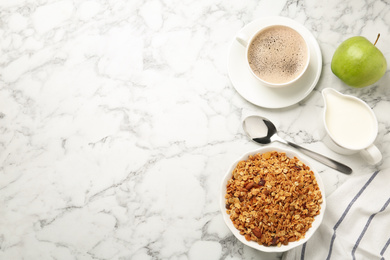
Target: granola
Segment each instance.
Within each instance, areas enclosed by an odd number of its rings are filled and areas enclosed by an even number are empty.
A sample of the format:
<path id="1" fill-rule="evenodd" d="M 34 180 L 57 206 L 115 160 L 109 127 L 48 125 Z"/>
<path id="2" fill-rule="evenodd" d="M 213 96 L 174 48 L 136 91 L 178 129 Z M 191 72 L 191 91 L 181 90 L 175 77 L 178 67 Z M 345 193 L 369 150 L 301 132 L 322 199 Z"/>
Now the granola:
<path id="1" fill-rule="evenodd" d="M 285 153 L 273 151 L 249 156 L 248 160 L 240 161 L 232 172 L 232 176 L 227 183 L 227 191 L 225 197 L 226 209 L 234 225 L 248 241 L 254 241 L 261 245 L 268 246 L 280 246 L 304 238 L 306 232 L 312 225 L 315 216 L 321 212 L 322 195 L 313 172 L 310 168 L 295 157 L 290 159 Z"/>

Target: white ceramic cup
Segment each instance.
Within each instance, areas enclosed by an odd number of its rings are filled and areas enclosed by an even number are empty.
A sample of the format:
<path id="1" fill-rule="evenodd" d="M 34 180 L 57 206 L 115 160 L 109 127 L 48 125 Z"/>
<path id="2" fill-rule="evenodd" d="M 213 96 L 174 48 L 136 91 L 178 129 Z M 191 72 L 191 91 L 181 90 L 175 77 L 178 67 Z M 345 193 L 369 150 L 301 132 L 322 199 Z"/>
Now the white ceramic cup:
<path id="1" fill-rule="evenodd" d="M 359 153 L 366 162 L 373 165 L 380 163 L 382 159 L 382 155 L 379 149 L 374 144 L 378 131 L 378 124 L 377 119 L 372 109 L 365 102 L 358 98 L 350 95 L 345 95 L 331 88 L 326 88 L 321 92 L 324 98 L 325 108 L 324 106 L 323 122 L 327 134 L 323 141 L 330 149 L 340 154 L 349 155 Z M 353 104 L 359 108 L 363 113 L 358 114 L 367 126 L 372 130 L 365 132 L 369 134 L 357 134 L 353 131 L 360 131 L 357 129 L 349 129 L 350 127 L 348 120 L 344 120 L 340 119 L 341 127 L 346 129 L 345 135 L 356 135 L 358 141 L 355 145 L 351 145 L 351 141 L 345 142 L 339 135 L 335 134 L 335 131 L 332 132 L 329 116 L 337 116 L 352 108 L 347 105 Z M 337 106 L 332 114 L 328 114 L 328 120 L 327 115 L 331 106 Z M 332 97 L 334 101 L 330 101 L 330 97 Z M 338 104 L 335 103 L 342 103 Z"/>
<path id="2" fill-rule="evenodd" d="M 255 32 L 251 35 L 247 35 L 241 31 L 237 36 L 236 34 L 236 39 L 242 46 L 246 48 L 246 62 L 249 69 L 254 77 L 259 80 L 262 84 L 266 86 L 275 88 L 284 87 L 288 86 L 296 82 L 304 74 L 307 69 L 309 65 L 310 59 L 310 47 L 306 38 L 303 32 L 304 28 L 301 24 L 289 23 L 287 21 L 283 21 L 283 22 L 272 24 L 267 25 L 260 28 Z M 259 77 L 252 69 L 249 63 L 248 56 L 249 50 L 250 52 L 251 47 L 250 47 L 254 39 L 261 33 L 270 28 L 276 26 L 282 26 L 287 27 L 293 30 L 299 34 L 303 39 L 306 46 L 306 51 L 307 49 L 305 64 L 302 70 L 296 77 L 289 81 L 281 83 L 276 83 L 267 81 Z"/>

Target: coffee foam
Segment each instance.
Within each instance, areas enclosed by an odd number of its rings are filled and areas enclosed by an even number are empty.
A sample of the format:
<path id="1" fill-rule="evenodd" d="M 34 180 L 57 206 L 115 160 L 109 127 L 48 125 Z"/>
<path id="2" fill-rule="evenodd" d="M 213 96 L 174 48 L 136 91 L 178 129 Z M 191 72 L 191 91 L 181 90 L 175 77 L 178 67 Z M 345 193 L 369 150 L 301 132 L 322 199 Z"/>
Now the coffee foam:
<path id="1" fill-rule="evenodd" d="M 248 52 L 248 58 L 249 64 L 255 74 L 264 81 L 276 84 L 286 83 L 296 78 L 305 68 L 308 57 L 306 44 L 302 36 L 292 29 L 287 26 L 273 26 L 262 31 L 252 40 Z"/>

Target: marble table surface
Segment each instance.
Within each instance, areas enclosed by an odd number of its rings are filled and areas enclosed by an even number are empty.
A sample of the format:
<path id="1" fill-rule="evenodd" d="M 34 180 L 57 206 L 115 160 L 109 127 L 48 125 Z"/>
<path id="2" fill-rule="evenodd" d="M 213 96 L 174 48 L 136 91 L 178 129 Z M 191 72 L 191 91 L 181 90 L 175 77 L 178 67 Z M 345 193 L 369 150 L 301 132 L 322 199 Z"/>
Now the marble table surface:
<path id="1" fill-rule="evenodd" d="M 247 139 L 241 127 L 243 116 L 250 114 L 263 115 L 273 120 L 284 138 L 343 162 L 352 167 L 354 175 L 365 174 L 390 167 L 390 74 L 388 70 L 382 79 L 370 87 L 356 90 L 344 84 L 331 72 L 330 63 L 336 47 L 345 39 L 359 34 L 373 41 L 382 33 L 377 45 L 390 63 L 390 4 L 386 1 L 362 0 L 298 1 L 276 0 L 223 1 L 217 0 L 200 1 L 156 0 L 113 1 L 101 0 L 74 1 L 70 0 L 1 0 L 0 8 L 0 259 L 168 259 L 175 260 L 210 259 L 269 259 L 280 256 L 262 253 L 245 246 L 234 237 L 223 221 L 218 204 L 221 180 L 233 160 L 258 146 Z M 234 89 L 227 70 L 229 49 L 237 32 L 253 20 L 270 15 L 288 17 L 304 25 L 316 38 L 322 52 L 322 74 L 314 90 L 299 103 L 286 108 L 273 109 L 252 105 Z M 324 133 L 322 122 L 323 103 L 321 92 L 326 86 L 361 98 L 373 108 L 379 123 L 379 132 L 375 143 L 383 154 L 383 162 L 375 166 L 368 165 L 357 155 L 346 156 L 334 153 L 323 144 Z M 349 177 L 312 160 L 324 182 L 327 196 Z"/>

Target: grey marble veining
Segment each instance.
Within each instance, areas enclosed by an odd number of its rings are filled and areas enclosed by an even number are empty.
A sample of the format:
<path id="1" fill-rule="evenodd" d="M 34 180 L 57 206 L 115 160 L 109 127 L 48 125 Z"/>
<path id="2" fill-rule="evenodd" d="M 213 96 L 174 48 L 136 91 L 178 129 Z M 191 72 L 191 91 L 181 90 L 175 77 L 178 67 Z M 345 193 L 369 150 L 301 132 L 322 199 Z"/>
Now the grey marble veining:
<path id="1" fill-rule="evenodd" d="M 376 143 L 383 153 L 384 161 L 377 169 L 390 167 L 389 71 L 376 85 L 363 89 L 353 89 L 340 82 L 330 71 L 330 62 L 335 48 L 347 37 L 361 35 L 373 40 L 382 33 L 377 45 L 390 63 L 390 5 L 385 1 L 267 1 L 171 1 L 137 1 L 3 0 L 0 7 L 0 259 L 211 259 L 269 259 L 274 256 L 258 252 L 244 246 L 232 235 L 223 222 L 218 205 L 220 181 L 231 162 L 243 153 L 256 148 L 256 144 L 247 140 L 241 128 L 243 115 L 254 113 L 263 115 L 273 120 L 284 138 L 342 161 L 354 168 L 354 174 L 371 174 L 376 168 L 363 163 L 359 156 L 343 156 L 332 152 L 323 144 L 322 115 L 323 103 L 320 91 L 327 86 L 363 98 L 374 110 L 379 120 L 379 131 Z M 239 95 L 230 82 L 227 70 L 227 55 L 234 36 L 241 28 L 253 20 L 267 15 L 279 15 L 291 18 L 305 25 L 317 39 L 322 50 L 323 68 L 319 83 L 310 95 L 297 105 L 283 109 L 266 109 L 252 105 Z M 349 178 L 313 161 L 323 178 L 328 194 Z"/>

